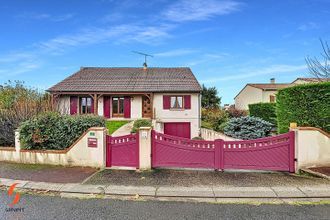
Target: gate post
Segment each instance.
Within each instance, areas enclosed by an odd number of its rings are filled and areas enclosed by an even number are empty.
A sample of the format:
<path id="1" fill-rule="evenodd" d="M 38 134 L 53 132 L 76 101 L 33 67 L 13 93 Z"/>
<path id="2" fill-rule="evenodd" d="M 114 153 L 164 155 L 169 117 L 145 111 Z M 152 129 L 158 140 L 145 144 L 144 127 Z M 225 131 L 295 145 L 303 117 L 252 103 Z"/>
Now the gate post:
<path id="1" fill-rule="evenodd" d="M 289 131 L 289 171 L 290 173 L 294 173 L 295 171 L 295 132 L 296 131 L 293 130 Z"/>
<path id="2" fill-rule="evenodd" d="M 152 140 L 151 133 L 151 127 L 140 127 L 139 130 L 138 134 L 139 136 L 139 169 L 143 170 L 147 170 L 151 169 L 151 138 Z"/>
<path id="3" fill-rule="evenodd" d="M 106 142 L 105 146 L 106 150 L 106 167 L 111 167 L 111 137 L 110 135 L 106 135 Z"/>
<path id="4" fill-rule="evenodd" d="M 223 148 L 224 140 L 220 139 L 216 139 L 215 142 L 215 169 L 218 170 L 222 170 L 224 169 L 223 162 Z"/>

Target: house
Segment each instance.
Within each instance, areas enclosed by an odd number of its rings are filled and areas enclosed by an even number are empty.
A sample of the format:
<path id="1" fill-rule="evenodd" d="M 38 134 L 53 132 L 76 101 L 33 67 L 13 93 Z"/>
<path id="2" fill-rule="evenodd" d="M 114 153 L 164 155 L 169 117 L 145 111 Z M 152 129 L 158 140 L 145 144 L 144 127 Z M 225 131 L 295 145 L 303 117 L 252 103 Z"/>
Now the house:
<path id="1" fill-rule="evenodd" d="M 148 119 L 152 119 L 155 130 L 166 134 L 189 138 L 198 136 L 200 131 L 201 87 L 190 68 L 151 68 L 147 67 L 139 68 L 114 68 L 85 67 L 47 90 L 52 96 L 54 105 L 62 114 L 95 114 L 106 117 L 109 120 L 132 120 L 144 118 Z"/>
<path id="2" fill-rule="evenodd" d="M 250 104 L 264 102 L 276 102 L 276 96 L 277 90 L 284 88 L 285 88 L 299 84 L 312 83 L 323 82 L 330 81 L 330 79 L 328 78 L 298 78 L 292 82 L 290 83 L 275 83 L 275 78 L 271 78 L 270 83 L 254 84 L 249 83 L 236 95 L 234 99 L 235 101 L 235 108 L 241 110 L 248 110 L 248 105 Z"/>
<path id="3" fill-rule="evenodd" d="M 235 108 L 241 110 L 248 110 L 248 105 L 250 104 L 264 102 L 275 102 L 276 100 L 276 96 L 275 96 L 278 89 L 280 89 L 288 87 L 292 85 L 291 83 L 275 83 L 275 78 L 271 78 L 270 83 L 254 84 L 246 84 L 246 86 L 236 95 L 234 99 L 235 101 Z"/>
<path id="4" fill-rule="evenodd" d="M 325 82 L 330 81 L 330 79 L 328 78 L 298 78 L 291 83 L 296 84 L 301 84 L 310 83 Z"/>

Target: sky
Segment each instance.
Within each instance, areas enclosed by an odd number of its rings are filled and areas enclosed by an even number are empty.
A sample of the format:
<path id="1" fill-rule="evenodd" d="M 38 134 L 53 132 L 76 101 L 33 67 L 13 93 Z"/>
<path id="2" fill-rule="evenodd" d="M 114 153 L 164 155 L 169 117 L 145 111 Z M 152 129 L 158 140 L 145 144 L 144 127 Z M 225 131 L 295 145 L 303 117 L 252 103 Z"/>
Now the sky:
<path id="1" fill-rule="evenodd" d="M 330 0 L 149 0 L 28 0 L 0 0 L 0 83 L 17 80 L 24 81 L 26 85 L 43 90 L 48 88 L 83 67 L 95 66 L 110 67 L 142 67 L 145 58 L 131 51 L 139 51 L 154 55 L 148 62 L 148 67 L 190 67 L 200 83 L 208 87 L 215 86 L 222 98 L 222 104 L 234 102 L 233 97 L 248 83 L 268 83 L 270 78 L 275 78 L 278 83 L 292 82 L 296 77 L 310 77 L 305 62 L 305 56 L 319 56 L 322 50 L 319 39 L 330 42 Z"/>

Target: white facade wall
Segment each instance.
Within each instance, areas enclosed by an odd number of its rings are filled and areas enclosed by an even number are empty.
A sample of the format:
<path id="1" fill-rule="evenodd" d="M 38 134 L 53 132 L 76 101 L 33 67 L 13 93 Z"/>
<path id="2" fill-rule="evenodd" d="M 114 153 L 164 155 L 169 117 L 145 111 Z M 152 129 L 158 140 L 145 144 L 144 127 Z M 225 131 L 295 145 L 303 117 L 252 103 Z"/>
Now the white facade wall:
<path id="1" fill-rule="evenodd" d="M 104 110 L 103 97 L 100 97 L 98 101 L 98 115 L 103 116 L 104 115 L 104 111 L 102 110 Z"/>
<path id="2" fill-rule="evenodd" d="M 263 93 L 261 89 L 256 88 L 249 85 L 247 85 L 240 93 L 235 99 L 235 108 L 241 110 L 248 110 L 248 105 L 254 103 L 258 103 L 263 101 Z"/>
<path id="3" fill-rule="evenodd" d="M 200 94 L 196 93 L 190 94 L 192 93 L 183 94 L 185 93 L 155 93 L 154 96 L 153 109 L 154 107 L 154 115 L 155 119 L 154 124 L 155 130 L 160 131 L 158 132 L 163 132 L 163 122 L 190 122 L 191 126 L 191 138 L 199 136 L 200 130 L 200 101 L 199 103 L 200 98 Z M 191 95 L 191 109 L 177 110 L 163 109 L 163 95 Z"/>
<path id="4" fill-rule="evenodd" d="M 70 114 L 70 96 L 60 96 L 60 97 L 57 103 L 57 110 L 62 114 Z"/>
<path id="5" fill-rule="evenodd" d="M 132 96 L 131 101 L 131 118 L 133 119 L 137 119 L 142 118 L 142 96 Z"/>

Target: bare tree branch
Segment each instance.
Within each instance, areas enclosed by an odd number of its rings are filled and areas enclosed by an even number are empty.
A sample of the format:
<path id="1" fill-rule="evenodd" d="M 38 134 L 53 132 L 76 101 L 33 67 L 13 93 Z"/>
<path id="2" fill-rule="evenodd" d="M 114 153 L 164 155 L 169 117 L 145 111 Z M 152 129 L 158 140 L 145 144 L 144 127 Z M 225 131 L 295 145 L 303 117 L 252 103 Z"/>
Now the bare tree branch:
<path id="1" fill-rule="evenodd" d="M 322 51 L 321 56 L 323 59 L 321 62 L 317 57 L 313 57 L 313 58 L 309 56 L 306 57 L 305 60 L 309 70 L 309 73 L 320 80 L 321 82 L 322 78 L 329 78 L 330 76 L 330 48 L 327 42 L 323 42 L 321 38 L 320 40 L 323 52 Z"/>

